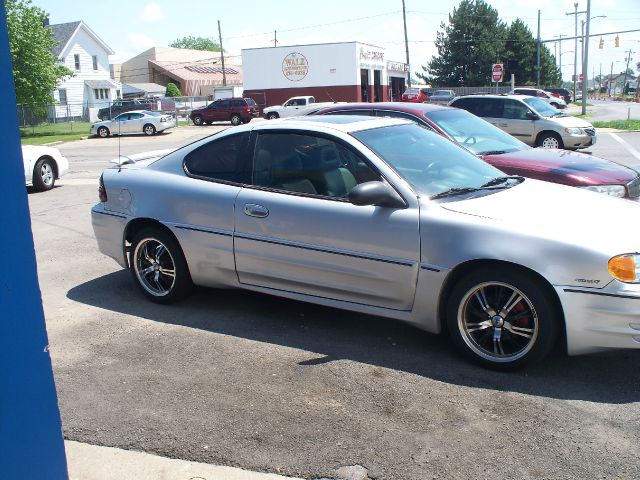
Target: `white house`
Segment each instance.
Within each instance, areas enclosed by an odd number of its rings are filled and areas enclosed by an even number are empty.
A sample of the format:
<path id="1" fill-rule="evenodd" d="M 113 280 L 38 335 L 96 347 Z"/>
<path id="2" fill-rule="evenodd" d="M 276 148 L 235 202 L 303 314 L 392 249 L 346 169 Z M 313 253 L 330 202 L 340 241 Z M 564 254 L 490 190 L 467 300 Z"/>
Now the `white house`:
<path id="1" fill-rule="evenodd" d="M 62 24 L 49 25 L 54 39 L 57 43 L 53 50 L 54 55 L 59 58 L 60 63 L 74 72 L 73 76 L 62 81 L 54 93 L 54 97 L 58 104 L 55 108 L 56 118 L 75 118 L 82 117 L 94 122 L 97 118 L 97 111 L 117 98 L 121 97 L 122 85 L 110 78 L 109 55 L 116 53 L 82 21 Z"/>

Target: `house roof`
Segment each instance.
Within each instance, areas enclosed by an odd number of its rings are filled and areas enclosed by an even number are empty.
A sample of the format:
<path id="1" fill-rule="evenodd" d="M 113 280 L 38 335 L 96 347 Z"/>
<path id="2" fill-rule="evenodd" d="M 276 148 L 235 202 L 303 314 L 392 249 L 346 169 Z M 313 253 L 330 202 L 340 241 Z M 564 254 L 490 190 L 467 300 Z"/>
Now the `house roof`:
<path id="1" fill-rule="evenodd" d="M 160 61 L 148 60 L 148 64 L 154 69 L 180 82 L 182 95 L 200 95 L 200 87 L 204 85 L 223 85 L 223 77 L 221 65 L 212 61 L 207 61 L 185 62 L 179 63 L 168 61 Z M 237 65 L 225 65 L 225 77 L 227 85 L 242 85 L 242 67 Z"/>
<path id="2" fill-rule="evenodd" d="M 54 56 L 59 57 L 65 47 L 77 29 L 81 22 L 79 21 L 66 23 L 51 25 L 50 24 L 48 28 L 51 30 L 53 38 L 56 42 L 56 44 L 53 48 L 53 52 Z"/>
<path id="3" fill-rule="evenodd" d="M 110 55 L 115 53 L 105 42 L 82 21 L 76 21 L 62 24 L 49 25 L 48 27 L 51 31 L 56 44 L 53 48 L 53 52 L 54 56 L 59 57 L 69 44 L 74 35 L 79 28 L 83 28 L 90 37 L 91 37 Z"/>

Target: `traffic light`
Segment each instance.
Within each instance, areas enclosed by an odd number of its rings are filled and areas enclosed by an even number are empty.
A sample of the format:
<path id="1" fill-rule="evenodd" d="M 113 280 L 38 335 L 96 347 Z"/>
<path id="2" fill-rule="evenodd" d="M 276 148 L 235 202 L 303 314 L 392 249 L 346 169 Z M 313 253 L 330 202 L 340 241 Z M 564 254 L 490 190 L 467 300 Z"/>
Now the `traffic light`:
<path id="1" fill-rule="evenodd" d="M 601 36 L 599 43 L 599 49 L 603 49 L 604 47 L 604 40 Z"/>
<path id="2" fill-rule="evenodd" d="M 619 47 L 620 41 L 619 36 L 618 34 L 615 38 L 615 47 Z"/>

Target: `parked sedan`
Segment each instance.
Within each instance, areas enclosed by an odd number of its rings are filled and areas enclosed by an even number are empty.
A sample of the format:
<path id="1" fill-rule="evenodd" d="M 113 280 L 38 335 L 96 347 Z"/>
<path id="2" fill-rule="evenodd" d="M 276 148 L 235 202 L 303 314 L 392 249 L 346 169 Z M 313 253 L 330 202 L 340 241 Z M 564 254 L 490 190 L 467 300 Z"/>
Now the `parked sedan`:
<path id="1" fill-rule="evenodd" d="M 433 94 L 429 99 L 430 103 L 442 104 L 446 104 L 455 98 L 455 93 L 451 90 L 436 90 Z"/>
<path id="2" fill-rule="evenodd" d="M 36 191 L 45 191 L 53 188 L 56 180 L 61 177 L 67 172 L 69 167 L 68 160 L 62 155 L 58 149 L 52 147 L 44 146 L 22 145 L 22 153 L 26 184 L 32 185 Z"/>
<path id="3" fill-rule="evenodd" d="M 390 103 L 357 103 L 337 105 L 319 110 L 313 115 L 367 115 L 402 118 L 416 122 L 462 145 L 490 164 L 509 174 L 518 175 L 588 189 L 614 196 L 636 200 L 640 197 L 640 175 L 635 170 L 619 164 L 590 155 L 565 150 L 533 148 L 486 121 L 462 109 L 424 104 Z"/>
<path id="4" fill-rule="evenodd" d="M 541 359 L 561 340 L 571 355 L 609 348 L 640 348 L 640 325 L 637 314 L 640 286 L 640 205 L 572 188 L 504 174 L 438 134 L 404 120 L 324 116 L 279 120 L 227 129 L 164 156 L 105 170 L 99 183 L 100 202 L 92 208 L 92 224 L 101 251 L 131 271 L 134 281 L 151 301 L 170 304 L 186 297 L 194 286 L 233 287 L 402 320 L 436 334 L 446 329 L 461 352 L 484 366 L 501 369 L 520 367 Z"/>
<path id="5" fill-rule="evenodd" d="M 173 116 L 156 112 L 145 110 L 138 110 L 120 114 L 112 120 L 101 121 L 93 124 L 90 129 L 90 134 L 104 138 L 110 135 L 144 134 L 149 136 L 176 126 L 176 122 Z"/>

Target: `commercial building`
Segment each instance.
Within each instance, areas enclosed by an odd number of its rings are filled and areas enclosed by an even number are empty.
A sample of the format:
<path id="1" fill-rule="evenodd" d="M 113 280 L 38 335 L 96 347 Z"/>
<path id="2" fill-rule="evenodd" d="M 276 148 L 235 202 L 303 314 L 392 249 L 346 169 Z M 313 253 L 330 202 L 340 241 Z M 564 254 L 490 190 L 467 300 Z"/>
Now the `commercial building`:
<path id="1" fill-rule="evenodd" d="M 409 69 L 407 64 L 388 60 L 384 48 L 357 42 L 336 43 L 243 49 L 242 54 L 244 96 L 253 98 L 260 107 L 282 103 L 291 97 L 301 95 L 312 95 L 319 101 L 384 101 L 399 100 L 408 80 Z"/>

